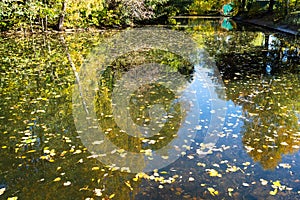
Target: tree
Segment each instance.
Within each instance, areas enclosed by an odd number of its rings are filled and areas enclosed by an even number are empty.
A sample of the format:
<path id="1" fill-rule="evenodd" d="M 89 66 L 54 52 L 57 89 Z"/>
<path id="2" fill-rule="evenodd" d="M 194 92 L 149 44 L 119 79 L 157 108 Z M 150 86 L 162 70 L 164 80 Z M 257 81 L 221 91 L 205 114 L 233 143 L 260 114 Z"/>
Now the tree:
<path id="1" fill-rule="evenodd" d="M 63 29 L 63 25 L 66 11 L 67 1 L 68 0 L 64 0 L 62 3 L 62 7 L 60 15 L 57 26 L 57 30 L 62 31 Z"/>
<path id="2" fill-rule="evenodd" d="M 272 13 L 273 12 L 273 8 L 275 3 L 275 0 L 270 0 L 268 10 L 268 12 Z"/>

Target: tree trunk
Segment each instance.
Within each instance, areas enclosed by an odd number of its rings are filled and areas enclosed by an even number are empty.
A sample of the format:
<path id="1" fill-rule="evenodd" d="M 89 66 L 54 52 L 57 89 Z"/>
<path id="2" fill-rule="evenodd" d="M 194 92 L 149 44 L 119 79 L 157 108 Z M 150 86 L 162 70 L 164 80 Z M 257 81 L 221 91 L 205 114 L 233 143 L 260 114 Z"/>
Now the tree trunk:
<path id="1" fill-rule="evenodd" d="M 289 6 L 290 0 L 286 0 L 286 6 L 285 11 L 285 15 L 288 15 L 289 13 Z"/>
<path id="2" fill-rule="evenodd" d="M 268 10 L 268 12 L 272 13 L 273 12 L 273 8 L 274 6 L 275 0 L 270 0 Z"/>
<path id="3" fill-rule="evenodd" d="M 65 15 L 67 3 L 67 0 L 64 0 L 62 4 L 62 8 L 60 16 L 58 21 L 57 28 L 58 31 L 62 31 L 63 30 L 63 26 Z"/>
<path id="4" fill-rule="evenodd" d="M 246 1 L 247 0 L 241 0 L 240 3 L 238 12 L 241 13 L 245 11 Z"/>
<path id="5" fill-rule="evenodd" d="M 82 100 L 82 103 L 85 111 L 88 116 L 89 112 L 87 104 L 84 97 L 84 94 L 82 86 L 80 79 L 80 77 L 76 69 L 76 67 L 73 61 L 72 60 L 71 55 L 70 55 L 67 43 L 65 41 L 63 34 L 61 34 L 60 38 L 63 46 L 64 46 L 67 57 L 68 60 L 71 67 L 72 72 L 73 71 L 78 88 L 79 94 Z"/>

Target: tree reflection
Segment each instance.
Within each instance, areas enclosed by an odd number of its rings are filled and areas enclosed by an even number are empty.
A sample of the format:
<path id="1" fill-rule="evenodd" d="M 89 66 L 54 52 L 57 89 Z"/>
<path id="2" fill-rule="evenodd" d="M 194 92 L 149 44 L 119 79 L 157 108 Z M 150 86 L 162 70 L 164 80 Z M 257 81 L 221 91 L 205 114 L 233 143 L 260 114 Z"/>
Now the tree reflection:
<path id="1" fill-rule="evenodd" d="M 181 122 L 184 116 L 182 116 L 180 103 L 174 103 L 178 97 L 169 89 L 158 83 L 152 83 L 144 85 L 132 94 L 129 103 L 129 107 L 128 107 L 131 118 L 135 124 L 146 127 L 153 120 L 158 129 L 156 134 L 147 138 L 141 137 L 135 137 L 130 135 L 120 128 L 128 126 L 128 121 L 124 119 L 121 125 L 116 123 L 113 117 L 112 92 L 115 86 L 116 81 L 121 78 L 123 73 L 144 63 L 152 62 L 166 64 L 168 67 L 169 72 L 177 71 L 185 77 L 187 82 L 192 80 L 192 74 L 194 70 L 192 65 L 178 56 L 171 53 L 159 50 L 147 50 L 145 51 L 128 53 L 128 54 L 119 58 L 109 67 L 102 73 L 99 83 L 99 92 L 96 98 L 96 107 L 99 123 L 103 130 L 110 130 L 107 134 L 110 140 L 119 147 L 127 151 L 136 152 L 140 152 L 147 149 L 157 150 L 165 146 L 175 138 L 180 127 Z M 152 112 L 167 112 L 159 116 L 164 119 L 156 119 L 151 117 L 151 115 L 156 115 Z M 157 110 L 154 105 L 161 105 L 162 107 Z M 153 72 L 149 72 L 148 71 L 150 78 Z M 152 126 L 152 131 L 156 131 Z M 127 144 L 123 142 L 127 140 Z M 148 142 L 145 143 L 145 138 Z"/>
<path id="2" fill-rule="evenodd" d="M 299 76 L 290 74 L 292 75 L 283 75 L 280 79 L 265 79 L 263 80 L 258 78 L 253 80 L 230 82 L 226 85 L 227 91 L 227 97 L 243 107 L 244 115 L 243 142 L 248 153 L 254 160 L 260 162 L 264 169 L 274 169 L 281 160 L 282 155 L 297 152 L 300 144 L 300 128 L 298 114 L 300 110 L 299 97 L 300 99 L 300 89 L 293 86 L 300 84 Z"/>
<path id="3" fill-rule="evenodd" d="M 223 76 L 226 88 L 227 99 L 232 101 L 236 104 L 242 106 L 244 116 L 243 139 L 244 146 L 248 153 L 255 161 L 260 162 L 264 169 L 274 169 L 282 159 L 282 155 L 294 153 L 299 150 L 300 140 L 300 125 L 299 120 L 300 105 L 299 101 L 300 97 L 300 88 L 295 86 L 300 85 L 300 81 L 299 74 L 293 72 L 298 72 L 299 60 L 294 56 L 294 51 L 289 50 L 285 53 L 286 47 L 280 46 L 273 42 L 265 44 L 266 51 L 262 48 L 261 51 L 244 54 L 227 54 L 219 55 L 217 59 L 217 63 Z M 266 65 L 273 66 L 272 72 L 273 76 L 265 69 Z M 290 49 L 295 50 L 296 48 L 290 46 Z M 285 54 L 286 60 L 282 60 Z"/>
<path id="4" fill-rule="evenodd" d="M 264 169 L 274 169 L 281 160 L 283 154 L 288 154 L 298 151 L 298 147 L 300 138 L 299 111 L 299 87 L 294 87 L 300 85 L 299 74 L 299 66 L 300 62 L 299 57 L 299 44 L 295 43 L 290 43 L 273 34 L 255 31 L 230 32 L 218 29 L 216 25 L 210 24 L 204 20 L 188 22 L 193 25 L 189 30 L 197 42 L 200 48 L 204 48 L 209 52 L 210 56 L 215 58 L 216 64 L 221 74 L 226 87 L 226 92 L 227 100 L 231 100 L 236 104 L 242 106 L 244 115 L 243 142 L 248 153 L 255 161 L 260 162 Z"/>
<path id="5" fill-rule="evenodd" d="M 33 35 L 29 38 L 8 38 L 1 43 L 0 51 L 2 56 L 0 60 L 1 66 L 0 97 L 0 132 L 1 136 L 0 145 L 0 186 L 6 188 L 6 192 L 1 197 L 5 199 L 13 195 L 25 200 L 34 199 L 63 199 L 86 198 L 100 198 L 94 192 L 96 188 L 101 190 L 101 198 L 108 199 L 112 195 L 117 199 L 132 199 L 138 191 L 140 180 L 133 181 L 134 174 L 114 170 L 107 167 L 91 156 L 78 137 L 72 114 L 72 86 L 74 82 L 74 76 L 68 65 L 64 50 L 57 37 L 46 38 L 42 35 Z M 84 59 L 91 49 L 90 45 L 98 43 L 101 38 L 83 35 L 66 35 L 71 55 L 76 65 L 80 66 Z M 71 186 L 63 185 L 70 180 Z"/>

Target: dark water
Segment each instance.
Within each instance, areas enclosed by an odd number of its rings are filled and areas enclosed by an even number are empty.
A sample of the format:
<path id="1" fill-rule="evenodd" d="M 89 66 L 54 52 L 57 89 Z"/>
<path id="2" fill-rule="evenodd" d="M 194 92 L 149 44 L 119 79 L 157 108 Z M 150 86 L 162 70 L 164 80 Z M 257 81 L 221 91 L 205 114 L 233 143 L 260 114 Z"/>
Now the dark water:
<path id="1" fill-rule="evenodd" d="M 84 33 L 57 35 L 1 36 L 0 81 L 0 155 L 0 199 L 15 197 L 22 199 L 187 199 L 300 199 L 300 189 L 300 100 L 300 40 L 293 37 L 234 22 L 228 19 L 176 19 L 178 24 L 170 27 L 149 27 L 101 33 Z"/>

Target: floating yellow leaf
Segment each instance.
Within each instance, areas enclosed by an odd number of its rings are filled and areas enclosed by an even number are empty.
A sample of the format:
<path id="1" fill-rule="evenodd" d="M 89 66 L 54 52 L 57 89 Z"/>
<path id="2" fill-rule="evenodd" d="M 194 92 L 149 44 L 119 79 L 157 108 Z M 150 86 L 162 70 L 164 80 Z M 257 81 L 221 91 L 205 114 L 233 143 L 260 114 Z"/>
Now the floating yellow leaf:
<path id="1" fill-rule="evenodd" d="M 63 151 L 60 155 L 61 157 L 65 156 L 65 155 L 67 152 L 68 151 Z"/>
<path id="2" fill-rule="evenodd" d="M 291 165 L 287 163 L 280 163 L 279 166 L 283 168 L 290 169 L 291 167 Z"/>
<path id="3" fill-rule="evenodd" d="M 0 196 L 5 192 L 6 188 L 0 188 Z"/>
<path id="4" fill-rule="evenodd" d="M 250 165 L 250 162 L 241 163 L 244 164 L 242 165 L 246 166 Z"/>
<path id="5" fill-rule="evenodd" d="M 207 188 L 211 195 L 214 196 L 219 194 L 219 192 L 213 188 L 209 187 L 210 188 Z"/>
<path id="6" fill-rule="evenodd" d="M 228 165 L 228 169 L 227 167 L 226 172 L 235 172 L 239 170 L 241 168 L 235 167 L 237 166 L 232 166 Z"/>
<path id="7" fill-rule="evenodd" d="M 232 192 L 235 190 L 232 188 L 228 188 L 227 191 L 228 191 L 228 195 L 231 196 L 232 196 Z"/>
<path id="8" fill-rule="evenodd" d="M 17 197 L 11 197 L 7 198 L 7 200 L 17 200 L 19 198 Z"/>
<path id="9" fill-rule="evenodd" d="M 112 199 L 115 195 L 116 194 L 111 194 L 109 197 L 109 199 Z"/>
<path id="10" fill-rule="evenodd" d="M 47 111 L 43 110 L 38 110 L 35 112 L 40 113 L 45 113 Z"/>
<path id="11" fill-rule="evenodd" d="M 273 181 L 273 185 L 277 187 L 280 187 L 281 185 L 279 180 L 278 180 L 274 182 Z"/>
<path id="12" fill-rule="evenodd" d="M 251 117 L 254 116 L 258 116 L 260 114 L 256 113 L 249 113 L 250 118 Z"/>
<path id="13" fill-rule="evenodd" d="M 207 165 L 204 163 L 199 162 L 198 161 L 197 166 L 205 167 Z"/>
<path id="14" fill-rule="evenodd" d="M 243 183 L 242 185 L 246 187 L 251 186 L 247 183 Z"/>
<path id="15" fill-rule="evenodd" d="M 284 146 L 287 146 L 289 144 L 285 142 L 281 142 L 280 144 Z"/>
<path id="16" fill-rule="evenodd" d="M 40 159 L 44 160 L 48 158 L 47 156 L 41 156 Z"/>
<path id="17" fill-rule="evenodd" d="M 214 169 L 207 169 L 208 172 L 211 177 L 222 177 L 222 175 L 218 173 L 219 172 Z"/>
<path id="18" fill-rule="evenodd" d="M 134 177 L 133 180 L 134 181 L 138 181 L 138 177 Z"/>
<path id="19" fill-rule="evenodd" d="M 129 181 L 126 181 L 125 184 L 131 189 L 129 190 L 133 190 L 132 186 L 131 186 Z"/>
<path id="20" fill-rule="evenodd" d="M 92 170 L 95 171 L 101 169 L 98 167 L 92 167 Z"/>
<path id="21" fill-rule="evenodd" d="M 79 150 L 77 150 L 72 154 L 80 154 L 82 152 L 79 148 Z"/>
<path id="22" fill-rule="evenodd" d="M 270 191 L 269 194 L 272 195 L 276 195 L 278 190 L 277 187 L 274 191 Z"/>
<path id="23" fill-rule="evenodd" d="M 193 182 L 195 179 L 193 177 L 189 177 L 188 181 L 191 182 Z"/>
<path id="24" fill-rule="evenodd" d="M 96 196 L 102 196 L 102 192 L 101 189 L 94 188 L 96 189 L 94 191 Z"/>
<path id="25" fill-rule="evenodd" d="M 61 180 L 61 178 L 59 177 L 56 178 L 52 181 L 57 182 Z"/>
<path id="26" fill-rule="evenodd" d="M 260 179 L 262 185 L 267 185 L 268 181 L 263 179 Z"/>
<path id="27" fill-rule="evenodd" d="M 70 183 L 72 182 L 68 181 L 63 184 L 64 186 L 68 186 L 72 184 Z"/>

